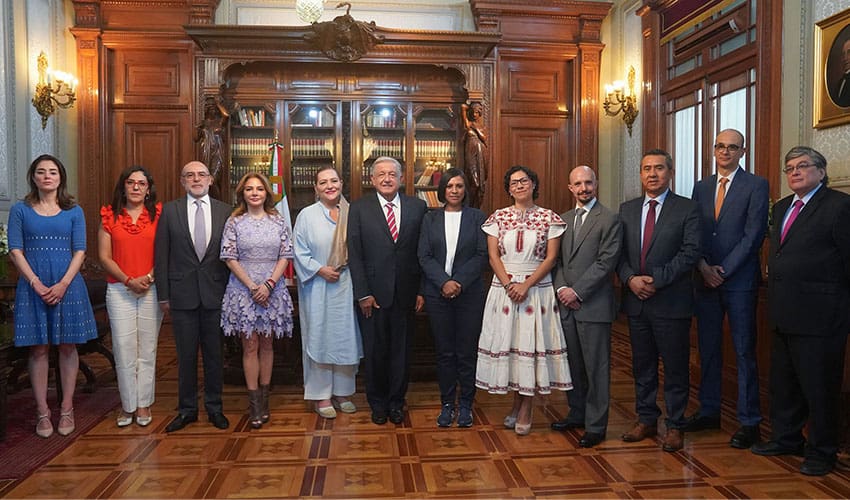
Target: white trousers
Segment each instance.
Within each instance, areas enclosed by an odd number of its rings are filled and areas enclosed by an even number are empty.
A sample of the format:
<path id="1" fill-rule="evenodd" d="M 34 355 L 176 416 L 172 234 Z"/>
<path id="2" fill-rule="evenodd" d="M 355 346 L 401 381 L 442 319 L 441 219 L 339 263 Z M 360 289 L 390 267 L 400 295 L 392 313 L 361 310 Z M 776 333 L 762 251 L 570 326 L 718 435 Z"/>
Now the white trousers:
<path id="1" fill-rule="evenodd" d="M 152 405 L 155 398 L 155 375 L 157 342 L 162 319 L 162 315 L 158 302 L 155 286 L 151 286 L 148 292 L 142 295 L 135 294 L 121 283 L 109 283 L 107 289 L 106 302 L 111 328 L 113 352 L 115 358 L 118 386 L 124 412 L 133 413 L 138 407 L 144 408 Z"/>
<path id="2" fill-rule="evenodd" d="M 324 400 L 329 399 L 333 396 L 351 396 L 355 391 L 355 381 L 358 365 L 339 365 L 318 363 L 313 360 L 302 349 L 302 355 L 304 382 L 304 400 Z"/>

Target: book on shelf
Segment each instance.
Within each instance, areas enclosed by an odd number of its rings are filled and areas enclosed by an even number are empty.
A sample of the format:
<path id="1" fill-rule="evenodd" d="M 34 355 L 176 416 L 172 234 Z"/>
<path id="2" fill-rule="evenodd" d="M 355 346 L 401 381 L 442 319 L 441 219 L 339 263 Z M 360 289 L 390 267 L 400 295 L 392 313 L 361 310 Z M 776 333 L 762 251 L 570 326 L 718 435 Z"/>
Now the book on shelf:
<path id="1" fill-rule="evenodd" d="M 265 126 L 266 118 L 266 114 L 264 109 L 258 109 L 256 110 L 248 108 L 241 108 L 238 112 L 240 123 L 243 127 L 261 127 Z"/>
<path id="2" fill-rule="evenodd" d="M 418 190 L 417 193 L 417 197 L 425 201 L 428 208 L 438 208 L 444 206 L 439 200 L 436 191 L 428 191 Z"/>

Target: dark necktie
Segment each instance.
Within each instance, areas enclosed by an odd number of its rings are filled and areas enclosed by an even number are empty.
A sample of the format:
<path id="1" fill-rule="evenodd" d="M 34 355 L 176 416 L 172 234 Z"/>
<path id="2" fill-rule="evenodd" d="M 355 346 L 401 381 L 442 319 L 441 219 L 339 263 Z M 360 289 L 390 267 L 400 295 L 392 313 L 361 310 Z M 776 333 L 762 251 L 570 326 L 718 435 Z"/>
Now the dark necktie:
<path id="1" fill-rule="evenodd" d="M 786 236 L 790 228 L 795 221 L 799 214 L 804 204 L 802 200 L 797 200 L 794 202 L 794 206 L 790 214 L 782 231 L 781 236 L 780 243 L 783 243 Z"/>
<path id="2" fill-rule="evenodd" d="M 582 217 L 586 210 L 580 207 L 575 209 L 575 217 L 573 235 L 573 242 L 575 242 L 582 225 Z"/>
<path id="3" fill-rule="evenodd" d="M 656 219 L 656 205 L 659 203 L 655 200 L 650 200 L 644 228 L 643 240 L 641 248 L 640 263 L 640 270 L 641 274 L 644 274 L 646 270 L 646 258 L 654 230 Z"/>
<path id="4" fill-rule="evenodd" d="M 194 228 L 194 247 L 199 260 L 203 260 L 204 255 L 206 251 L 207 242 L 206 241 L 206 233 L 205 220 L 203 208 L 203 204 L 201 200 L 195 200 L 196 210 Z"/>

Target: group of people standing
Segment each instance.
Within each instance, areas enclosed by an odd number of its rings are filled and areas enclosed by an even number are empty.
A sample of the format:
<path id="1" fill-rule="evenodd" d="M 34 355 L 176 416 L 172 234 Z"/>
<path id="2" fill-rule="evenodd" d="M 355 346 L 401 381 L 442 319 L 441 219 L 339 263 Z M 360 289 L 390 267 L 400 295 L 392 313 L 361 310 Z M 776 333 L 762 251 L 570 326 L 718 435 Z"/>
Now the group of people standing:
<path id="1" fill-rule="evenodd" d="M 342 181 L 336 169 L 326 167 L 315 174 L 316 203 L 301 211 L 292 233 L 274 207 L 269 182 L 262 174 L 249 173 L 237 184 L 235 209 L 208 196 L 213 177 L 201 161 L 185 164 L 179 178 L 187 196 L 163 205 L 157 202 L 153 178 L 142 166 L 121 173 L 111 203 L 102 209 L 98 248 L 109 281 L 107 297 L 122 403 L 117 425 L 149 425 L 154 394 L 156 341 L 163 313 L 171 313 L 178 357 L 178 414 L 165 429 L 171 433 L 197 420 L 197 354 L 200 347 L 204 360 L 204 406 L 212 425 L 227 429 L 222 402 L 221 333 L 241 337 L 251 427 L 268 423 L 273 339 L 293 335 L 293 303 L 280 277 L 293 262 L 297 270 L 305 394 L 323 418 L 354 412 L 355 377 L 363 357 L 366 396 L 375 425 L 404 422 L 415 313 L 426 309 L 435 343 L 441 403 L 437 426 L 472 426 L 475 388 L 515 397 L 503 424 L 521 436 L 531 431 L 534 395 L 568 390 L 569 413 L 550 425 L 554 430 L 585 429 L 578 445 L 591 448 L 606 439 L 609 407 L 611 325 L 617 314 L 613 276 L 622 283 L 622 309 L 628 317 L 638 422 L 620 438 L 630 443 L 655 436 L 662 411 L 657 404 L 659 357 L 664 364 L 665 452 L 682 450 L 685 433 L 720 427 L 722 324 L 728 319 L 738 366 L 738 428 L 729 444 L 762 455 L 800 454 L 803 474 L 822 475 L 832 470 L 837 455 L 840 385 L 850 312 L 850 197 L 827 187 L 826 158 L 809 147 L 794 147 L 786 154 L 784 171 L 792 195 L 776 202 L 768 228 L 768 183 L 739 166 L 745 151 L 743 134 L 730 128 L 719 133 L 713 146 L 717 173 L 697 183 L 690 199 L 672 192 L 673 158 L 660 148 L 644 153 L 639 169 L 644 196 L 624 202 L 616 214 L 597 200 L 598 183 L 593 169 L 581 165 L 570 172 L 568 185 L 577 205 L 562 215 L 534 204 L 541 186 L 534 170 L 513 166 L 504 175 L 504 188 L 514 203 L 487 216 L 468 205 L 469 183 L 461 170 L 448 169 L 440 179 L 437 195 L 445 208 L 428 212 L 423 201 L 401 193 L 402 166 L 392 157 L 376 158 L 371 169 L 372 192 L 349 205 L 342 195 Z M 75 345 L 97 335 L 80 268 L 85 253 L 85 220 L 66 190 L 66 171 L 57 158 L 45 155 L 34 160 L 27 175 L 31 191 L 10 213 L 9 244 L 20 275 L 16 299 L 16 344 L 31 346 L 30 373 L 38 410 L 36 432 L 46 438 L 54 429 L 46 400 L 48 345 L 58 345 L 62 392 L 58 433 L 74 432 L 73 393 L 77 364 Z M 756 352 L 756 303 L 761 274 L 759 251 L 769 228 L 768 316 L 773 336 L 770 378 L 772 437 L 762 442 Z M 699 412 L 685 416 L 689 390 L 689 331 L 693 314 L 697 317 L 701 375 Z M 488 288 L 483 279 L 488 263 L 493 275 Z"/>

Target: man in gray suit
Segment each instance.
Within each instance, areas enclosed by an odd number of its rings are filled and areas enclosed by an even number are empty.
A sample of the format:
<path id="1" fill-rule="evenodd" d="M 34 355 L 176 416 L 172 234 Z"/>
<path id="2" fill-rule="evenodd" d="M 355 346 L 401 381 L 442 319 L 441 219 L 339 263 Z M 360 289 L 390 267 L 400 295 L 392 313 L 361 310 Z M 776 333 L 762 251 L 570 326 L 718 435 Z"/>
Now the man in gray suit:
<path id="1" fill-rule="evenodd" d="M 191 161 L 182 168 L 180 181 L 187 195 L 164 205 L 158 224 L 155 243 L 155 273 L 161 309 L 171 315 L 178 362 L 178 415 L 166 428 L 166 432 L 174 432 L 197 420 L 197 366 L 199 345 L 203 354 L 205 407 L 210 422 L 217 428 L 225 429 L 230 425 L 222 410 L 222 339 L 220 327 L 221 303 L 230 271 L 219 258 L 223 227 L 232 210 L 228 204 L 210 198 L 209 193 L 212 178 L 206 165 L 198 161 Z"/>
<path id="2" fill-rule="evenodd" d="M 699 255 L 700 240 L 698 204 L 672 192 L 670 187 L 674 174 L 672 158 L 665 150 L 656 149 L 645 153 L 641 161 L 640 174 L 645 195 L 623 203 L 620 208 L 624 239 L 623 249 L 617 272 L 623 284 L 623 310 L 628 316 L 635 382 L 637 423 L 632 430 L 622 435 L 623 442 L 635 442 L 657 435 L 657 420 L 662 413 L 656 402 L 658 387 L 658 359 L 660 355 L 664 365 L 664 400 L 667 412 L 667 432 L 663 444 L 664 451 L 673 452 L 683 448 L 684 430 L 687 423 L 684 415 L 689 393 L 689 333 L 693 311 L 691 275 Z"/>
<path id="3" fill-rule="evenodd" d="M 594 171 L 586 166 L 578 166 L 570 173 L 568 186 L 576 201 L 576 208 L 561 215 L 569 227 L 562 237 L 560 257 L 553 282 L 557 292 L 563 329 L 567 345 L 574 388 L 567 395 L 570 411 L 566 418 L 550 425 L 555 431 L 584 427 L 586 431 L 579 442 L 579 447 L 590 448 L 605 440 L 608 420 L 610 391 L 610 347 L 611 325 L 616 316 L 612 275 L 620 257 L 622 238 L 622 227 L 617 214 L 604 207 L 596 198 L 598 185 Z"/>

